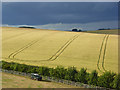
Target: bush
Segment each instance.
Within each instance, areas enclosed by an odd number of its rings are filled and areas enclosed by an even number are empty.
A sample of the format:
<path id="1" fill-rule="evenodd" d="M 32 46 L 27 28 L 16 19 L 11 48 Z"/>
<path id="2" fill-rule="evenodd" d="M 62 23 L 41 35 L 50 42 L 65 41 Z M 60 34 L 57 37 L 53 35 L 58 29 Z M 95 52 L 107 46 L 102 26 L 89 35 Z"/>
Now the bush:
<path id="1" fill-rule="evenodd" d="M 83 83 L 87 83 L 91 85 L 91 84 L 93 85 L 97 85 L 102 87 L 111 88 L 115 88 L 119 90 L 120 88 L 120 74 L 116 75 L 115 73 L 109 72 L 108 71 L 104 73 L 98 77 L 98 74 L 96 70 L 92 71 L 91 74 L 87 73 L 86 70 L 88 69 L 83 68 L 82 67 L 80 71 L 77 71 L 75 67 L 70 67 L 66 69 L 63 67 L 61 67 L 59 66 L 54 69 L 54 68 L 43 67 L 33 66 L 22 64 L 15 63 L 11 62 L 11 63 L 3 61 L 2 62 L 2 68 L 4 69 L 17 71 L 21 72 L 32 73 L 37 73 L 45 76 L 49 76 L 58 78 L 63 79 L 74 81 L 80 82 Z"/>
<path id="2" fill-rule="evenodd" d="M 65 75 L 67 70 L 65 69 L 64 68 L 64 67 L 57 66 L 54 70 L 54 76 L 58 78 L 63 79 L 65 78 Z"/>
<path id="3" fill-rule="evenodd" d="M 104 75 L 99 76 L 98 81 L 98 86 L 109 88 L 112 88 L 113 86 L 113 82 L 115 74 L 111 72 L 108 71 L 103 74 Z"/>
<path id="4" fill-rule="evenodd" d="M 50 76 L 49 69 L 48 67 L 39 67 L 37 70 L 38 74 L 40 74 L 46 76 Z"/>
<path id="5" fill-rule="evenodd" d="M 75 76 L 75 81 L 83 83 L 87 83 L 87 79 L 88 73 L 87 75 L 86 69 L 82 68 L 81 69 Z"/>
<path id="6" fill-rule="evenodd" d="M 63 79 L 65 78 L 66 71 L 67 70 L 63 68 L 65 67 L 57 66 L 55 69 L 51 68 L 49 68 L 49 73 L 52 78 L 53 76 L 58 78 Z"/>
<path id="7" fill-rule="evenodd" d="M 95 69 L 94 72 L 93 70 L 89 76 L 89 79 L 88 84 L 93 85 L 97 85 L 98 79 L 98 73 Z"/>
<path id="8" fill-rule="evenodd" d="M 75 67 L 69 67 L 66 71 L 65 78 L 66 80 L 70 80 L 75 81 L 75 74 L 78 73 Z"/>
<path id="9" fill-rule="evenodd" d="M 120 90 L 120 72 L 119 74 L 115 76 L 115 78 L 113 82 L 113 88 L 117 88 L 115 89 Z"/>
<path id="10" fill-rule="evenodd" d="M 24 64 L 18 64 L 18 71 L 21 72 L 26 72 L 27 70 L 27 66 Z"/>
<path id="11" fill-rule="evenodd" d="M 30 69 L 30 73 L 37 73 L 37 67 L 33 66 L 31 66 Z"/>
<path id="12" fill-rule="evenodd" d="M 54 69 L 53 68 L 49 68 L 49 73 L 51 77 L 55 77 Z"/>
<path id="13" fill-rule="evenodd" d="M 5 69 L 10 70 L 10 68 L 11 64 L 7 62 L 6 64 L 6 62 L 2 62 L 2 68 Z"/>
<path id="14" fill-rule="evenodd" d="M 27 71 L 25 72 L 30 73 L 34 73 L 38 71 L 33 67 L 35 66 L 29 66 L 31 65 L 27 66 Z"/>
<path id="15" fill-rule="evenodd" d="M 18 64 L 16 63 L 11 63 L 10 69 L 16 71 L 18 71 Z"/>

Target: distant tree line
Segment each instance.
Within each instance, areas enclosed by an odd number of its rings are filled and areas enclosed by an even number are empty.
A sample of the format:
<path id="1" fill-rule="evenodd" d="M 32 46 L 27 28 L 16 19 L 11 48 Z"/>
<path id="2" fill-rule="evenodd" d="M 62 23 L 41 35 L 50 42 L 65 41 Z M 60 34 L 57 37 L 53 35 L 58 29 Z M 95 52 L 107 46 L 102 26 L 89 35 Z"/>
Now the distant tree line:
<path id="1" fill-rule="evenodd" d="M 109 28 L 104 29 L 106 28 L 104 28 L 99 29 L 97 30 L 112 30 Z"/>
<path id="2" fill-rule="evenodd" d="M 116 74 L 112 72 L 108 71 L 103 73 L 102 75 L 98 76 L 98 72 L 95 70 L 94 70 L 90 73 L 87 72 L 87 69 L 83 68 L 81 68 L 78 72 L 75 67 L 71 67 L 65 68 L 61 66 L 57 66 L 56 68 L 50 68 L 43 66 L 34 66 L 22 64 L 17 63 L 13 62 L 8 62 L 2 61 L 2 69 L 12 70 L 21 72 L 32 73 L 37 73 L 41 75 L 53 77 L 55 77 L 59 79 L 71 80 L 72 81 L 79 82 L 91 85 L 94 85 L 102 87 L 110 88 L 114 88 L 119 90 L 120 88 L 120 74 Z"/>
<path id="3" fill-rule="evenodd" d="M 82 30 L 80 29 L 72 29 L 72 31 L 77 32 L 82 32 Z"/>
<path id="4" fill-rule="evenodd" d="M 28 27 L 30 26 L 21 26 L 18 28 L 28 28 L 35 29 L 35 27 L 30 27 L 32 26 Z"/>

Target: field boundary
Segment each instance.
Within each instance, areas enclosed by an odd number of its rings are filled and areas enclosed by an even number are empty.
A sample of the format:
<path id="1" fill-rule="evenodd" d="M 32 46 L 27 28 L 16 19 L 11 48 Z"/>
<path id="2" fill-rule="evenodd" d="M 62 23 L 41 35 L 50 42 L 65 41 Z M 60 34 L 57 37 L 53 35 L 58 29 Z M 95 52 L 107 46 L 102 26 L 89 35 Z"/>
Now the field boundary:
<path id="1" fill-rule="evenodd" d="M 68 85 L 77 86 L 78 87 L 91 88 L 102 90 L 106 90 L 106 88 L 92 85 L 90 85 L 78 82 L 67 80 L 57 78 L 53 77 L 45 76 L 41 75 L 43 80 L 54 82 L 61 83 Z M 1 69 L 0 70 L 0 71 L 11 74 L 21 76 L 30 78 L 31 77 L 31 73 L 20 72 L 11 70 Z"/>

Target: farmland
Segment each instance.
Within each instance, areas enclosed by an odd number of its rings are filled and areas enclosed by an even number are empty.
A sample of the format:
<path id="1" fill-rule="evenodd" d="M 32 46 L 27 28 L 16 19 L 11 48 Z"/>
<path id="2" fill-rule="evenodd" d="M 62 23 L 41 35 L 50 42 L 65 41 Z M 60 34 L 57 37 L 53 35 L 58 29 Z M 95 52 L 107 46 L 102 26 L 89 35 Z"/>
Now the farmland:
<path id="1" fill-rule="evenodd" d="M 2 59 L 9 62 L 13 61 L 15 62 L 38 66 L 44 66 L 51 67 L 62 66 L 66 67 L 73 66 L 77 68 L 78 70 L 83 67 L 87 69 L 90 73 L 92 70 L 96 70 L 100 73 L 109 70 L 116 72 L 118 72 L 118 35 L 106 34 L 98 34 L 79 32 L 75 32 L 59 31 L 51 30 L 33 29 L 15 28 L 7 27 L 3 27 L 2 30 Z"/>
<path id="2" fill-rule="evenodd" d="M 118 30 L 116 29 L 113 29 L 109 30 L 100 30 L 92 31 L 88 31 L 86 32 L 91 33 L 104 34 L 114 34 L 114 35 L 118 34 Z"/>
<path id="3" fill-rule="evenodd" d="M 2 73 L 2 88 L 79 88 L 79 87 L 67 85 L 61 83 L 57 83 L 48 81 L 44 81 L 43 79 L 43 81 L 39 81 L 31 80 L 31 79 L 27 77 L 27 78 L 22 76 L 14 75 L 6 73 Z"/>

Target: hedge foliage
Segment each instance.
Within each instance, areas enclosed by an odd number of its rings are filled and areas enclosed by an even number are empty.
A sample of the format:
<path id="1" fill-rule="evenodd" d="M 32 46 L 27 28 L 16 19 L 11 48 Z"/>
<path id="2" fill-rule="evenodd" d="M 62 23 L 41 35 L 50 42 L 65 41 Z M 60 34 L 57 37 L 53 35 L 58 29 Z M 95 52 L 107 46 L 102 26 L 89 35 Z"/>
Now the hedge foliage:
<path id="1" fill-rule="evenodd" d="M 2 70 L 3 69 L 12 70 L 21 72 L 32 73 L 37 73 L 41 75 L 53 77 L 55 77 L 59 79 L 63 79 L 77 82 L 93 85 L 102 87 L 111 88 L 115 88 L 119 90 L 120 88 L 120 74 L 116 74 L 112 72 L 108 71 L 99 76 L 98 77 L 98 72 L 95 70 L 94 70 L 90 73 L 87 72 L 87 69 L 83 68 L 80 68 L 82 69 L 78 71 L 75 67 L 71 67 L 65 68 L 61 66 L 57 66 L 56 68 L 50 68 L 42 66 L 33 66 L 22 64 L 20 64 L 12 62 L 8 62 L 2 61 L 2 64 L 1 63 L 0 65 L 2 65 Z"/>
<path id="2" fill-rule="evenodd" d="M 98 72 L 95 70 L 93 70 L 89 76 L 88 84 L 97 86 L 98 84 L 97 85 L 98 79 Z"/>

